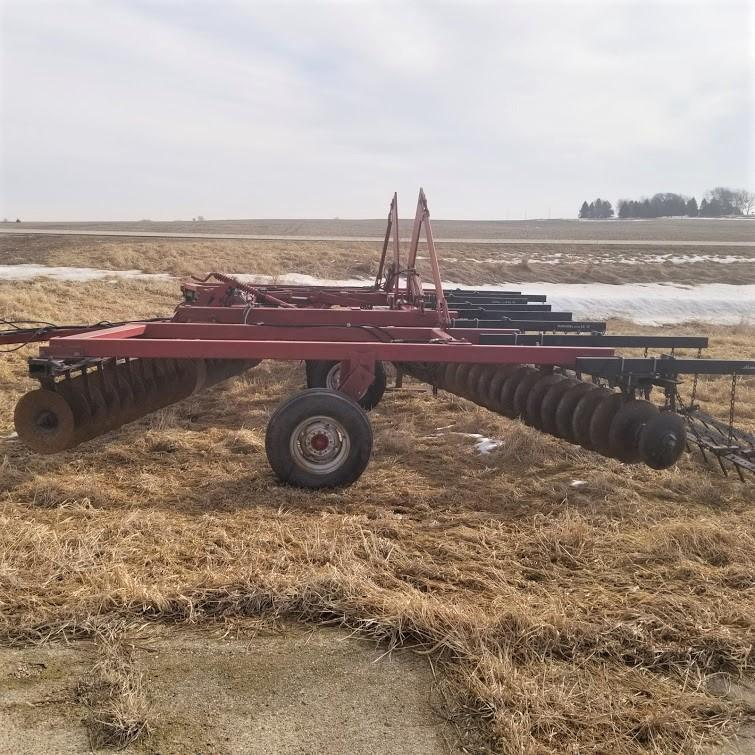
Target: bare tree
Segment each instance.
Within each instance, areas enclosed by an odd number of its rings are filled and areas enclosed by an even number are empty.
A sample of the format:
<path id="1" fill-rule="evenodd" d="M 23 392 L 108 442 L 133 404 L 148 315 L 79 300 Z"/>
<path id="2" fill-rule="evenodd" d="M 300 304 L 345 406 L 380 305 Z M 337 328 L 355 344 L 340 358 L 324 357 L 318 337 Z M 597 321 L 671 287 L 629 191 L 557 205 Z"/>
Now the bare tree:
<path id="1" fill-rule="evenodd" d="M 742 189 L 737 194 L 737 205 L 744 215 L 751 215 L 755 207 L 755 193 Z"/>

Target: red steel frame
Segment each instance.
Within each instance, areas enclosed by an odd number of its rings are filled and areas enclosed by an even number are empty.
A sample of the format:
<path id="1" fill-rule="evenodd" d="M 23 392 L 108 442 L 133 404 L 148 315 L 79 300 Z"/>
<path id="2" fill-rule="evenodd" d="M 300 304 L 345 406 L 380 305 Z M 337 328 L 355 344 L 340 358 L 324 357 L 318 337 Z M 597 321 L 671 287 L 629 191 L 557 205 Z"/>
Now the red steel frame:
<path id="1" fill-rule="evenodd" d="M 406 362 L 506 364 L 515 363 L 545 365 L 574 366 L 576 357 L 595 356 L 613 356 L 613 349 L 567 347 L 479 345 L 479 334 L 490 330 L 463 330 L 420 327 L 358 327 L 318 326 L 314 327 L 201 323 L 152 322 L 132 324 L 50 339 L 46 354 L 53 358 L 117 357 L 124 358 L 282 360 L 329 360 L 342 362 L 341 389 L 353 396 L 358 397 L 374 381 L 375 361 Z"/>
<path id="2" fill-rule="evenodd" d="M 359 325 L 388 326 L 420 326 L 432 327 L 438 325 L 437 312 L 433 310 L 405 309 L 398 310 L 386 309 L 334 308 L 312 310 L 303 308 L 282 309 L 241 305 L 233 305 L 225 307 L 188 305 L 178 305 L 173 321 L 184 323 L 190 322 L 199 323 L 297 325 L 311 324 L 341 326 Z"/>
<path id="3" fill-rule="evenodd" d="M 420 236 L 424 228 L 436 299 L 436 305 L 432 315 L 434 323 L 444 326 L 450 324 L 452 314 L 448 310 L 443 289 L 440 268 L 431 227 L 429 209 L 424 191 L 420 188 L 406 267 L 401 269 L 399 225 L 396 193 L 392 198 L 380 260 L 374 284 L 370 287 L 332 286 L 246 284 L 219 273 L 210 273 L 204 279 L 186 282 L 181 286 L 184 294 L 190 294 L 190 301 L 178 308 L 241 305 L 245 303 L 241 298 L 233 299 L 236 292 L 243 291 L 252 295 L 255 300 L 281 307 L 385 307 L 400 311 L 424 311 L 425 295 L 421 279 L 415 268 Z M 392 240 L 393 261 L 386 267 L 389 246 Z M 401 275 L 405 276 L 405 290 L 401 290 Z M 394 323 L 411 324 L 403 319 Z M 212 277 L 218 281 L 210 284 Z"/>
<path id="4" fill-rule="evenodd" d="M 341 361 L 341 390 L 357 398 L 374 381 L 375 361 L 402 362 L 556 365 L 573 368 L 577 357 L 607 357 L 615 354 L 611 348 L 480 345 L 480 333 L 514 333 L 514 329 L 450 329 L 451 315 L 446 304 L 425 194 L 420 188 L 406 268 L 401 270 L 397 201 L 394 193 L 378 273 L 373 288 L 331 288 L 294 286 L 267 288 L 242 283 L 221 273 L 211 273 L 204 279 L 184 284 L 185 302 L 177 307 L 172 320 L 143 322 L 57 333 L 41 353 L 55 359 L 107 358 L 273 360 L 318 360 Z M 436 298 L 436 309 L 425 311 L 422 282 L 415 268 L 419 239 L 424 227 Z M 393 262 L 385 269 L 391 236 L 393 240 Z"/>

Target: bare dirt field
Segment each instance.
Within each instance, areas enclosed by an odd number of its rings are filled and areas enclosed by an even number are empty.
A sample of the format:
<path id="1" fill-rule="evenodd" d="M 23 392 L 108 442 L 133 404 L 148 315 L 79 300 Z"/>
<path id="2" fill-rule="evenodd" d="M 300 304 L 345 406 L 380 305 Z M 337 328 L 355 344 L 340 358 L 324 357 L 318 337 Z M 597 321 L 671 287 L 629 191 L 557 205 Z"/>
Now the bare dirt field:
<path id="1" fill-rule="evenodd" d="M 670 219 L 587 221 L 558 219 L 553 220 L 474 221 L 447 220 L 432 217 L 434 234 L 439 238 L 530 239 L 626 239 L 642 240 L 752 242 L 755 238 L 755 218 L 697 219 Z M 101 230 L 177 233 L 218 233 L 264 235 L 382 237 L 385 231 L 387 209 L 382 218 L 357 220 L 345 219 L 273 219 L 181 221 L 85 222 L 35 222 L 31 220 L 20 224 L 8 223 L 8 227 L 96 231 Z M 407 218 L 400 221 L 402 235 L 409 235 L 413 219 Z"/>
<path id="2" fill-rule="evenodd" d="M 453 752 L 442 720 L 434 712 L 433 690 L 435 685 L 429 660 L 406 651 L 383 652 L 370 643 L 342 631 L 248 622 L 228 632 L 151 625 L 116 643 L 83 641 L 0 649 L 0 712 L 4 721 L 0 736 L 0 752 L 27 755 L 44 751 L 77 755 L 106 748 L 117 718 L 146 731 L 120 751 L 130 755 L 181 755 L 185 753 L 311 755 L 372 755 L 377 752 L 393 755 L 447 755 Z M 119 701 L 112 688 L 122 693 L 121 708 L 111 707 Z"/>
<path id="3" fill-rule="evenodd" d="M 15 699 L 32 727 L 26 742 L 44 752 L 54 733 L 144 752 L 251 752 L 265 740 L 259 727 L 275 720 L 259 706 L 302 690 L 317 714 L 286 711 L 270 752 L 339 752 L 316 738 L 324 732 L 348 730 L 350 751 L 516 753 L 679 753 L 751 751 L 753 701 L 739 690 L 755 666 L 755 513 L 753 487 L 722 476 L 693 453 L 667 471 L 629 467 L 542 434 L 443 392 L 436 397 L 418 382 L 388 394 L 372 414 L 376 451 L 366 474 L 350 489 L 310 493 L 277 484 L 264 457 L 264 424 L 279 400 L 304 386 L 302 366 L 266 362 L 234 380 L 56 457 L 34 456 L 12 436 L 12 405 L 33 384 L 24 373 L 29 347 L 4 356 L 0 366 L 0 620 L 3 695 L 18 695 L 23 679 L 65 665 L 67 679 L 91 678 L 73 697 L 56 686 Z M 373 247 L 344 248 L 319 261 L 312 248 L 129 242 L 62 241 L 50 237 L 5 245 L 1 262 L 27 262 L 184 272 L 219 268 L 273 274 L 293 271 L 332 276 L 344 261 L 369 267 Z M 177 298 L 173 281 L 0 283 L 0 316 L 73 322 L 169 314 Z M 378 642 L 379 653 L 398 646 L 421 654 L 398 658 L 399 673 L 364 666 L 372 651 L 357 645 L 340 657 L 329 640 L 272 662 L 280 676 L 258 659 L 278 647 L 248 636 L 249 623 L 286 620 L 311 626 L 328 623 Z M 708 332 L 713 340 L 709 355 L 755 358 L 753 326 L 648 328 L 614 321 L 610 332 Z M 705 408 L 726 417 L 729 381 L 707 380 L 698 389 Z M 755 429 L 755 385 L 742 385 L 739 424 Z M 474 433 L 503 442 L 488 455 L 476 449 Z M 73 715 L 85 724 L 67 729 Z M 740 731 L 737 743 L 721 743 Z"/>
<path id="4" fill-rule="evenodd" d="M 252 272 L 269 275 L 291 272 L 336 279 L 365 279 L 374 276 L 381 245 L 375 242 L 356 242 L 160 239 L 53 236 L 0 236 L 0 264 L 18 264 L 32 261 L 49 265 L 86 266 L 108 269 L 139 269 L 148 272 L 165 272 L 177 275 L 203 274 L 213 269 L 228 272 Z M 548 282 L 570 283 L 581 282 L 617 283 L 628 282 L 720 283 L 755 283 L 755 247 L 730 246 L 706 247 L 563 245 L 559 246 L 454 244 L 448 243 L 440 248 L 444 279 L 462 284 Z M 422 275 L 429 279 L 429 266 L 424 249 L 420 248 L 418 267 Z"/>

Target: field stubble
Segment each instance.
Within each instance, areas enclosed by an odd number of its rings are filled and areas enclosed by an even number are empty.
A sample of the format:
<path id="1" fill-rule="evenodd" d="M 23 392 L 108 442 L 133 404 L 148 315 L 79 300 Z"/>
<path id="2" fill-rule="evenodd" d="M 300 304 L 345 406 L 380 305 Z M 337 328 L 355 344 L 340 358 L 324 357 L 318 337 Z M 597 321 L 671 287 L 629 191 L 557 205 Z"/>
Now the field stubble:
<path id="1" fill-rule="evenodd" d="M 287 618 L 346 626 L 391 646 L 407 646 L 431 655 L 438 671 L 443 714 L 455 725 L 466 751 L 516 753 L 697 752 L 733 733 L 749 714 L 744 704 L 720 693 L 721 682 L 752 672 L 755 617 L 755 516 L 751 488 L 702 465 L 694 454 L 663 473 L 624 465 L 558 441 L 451 396 L 420 391 L 392 391 L 372 414 L 376 455 L 363 479 L 347 490 L 306 492 L 276 484 L 264 456 L 264 426 L 278 400 L 303 386 L 303 370 L 291 364 L 264 363 L 243 376 L 95 441 L 54 457 L 33 456 L 11 437 L 0 440 L 0 630 L 6 642 L 23 643 L 78 637 L 107 638 L 106 650 L 150 622 L 215 623 L 231 628 L 250 617 Z M 0 286 L 2 315 L 73 321 L 152 316 L 169 312 L 176 295 L 171 284 L 152 282 L 70 284 L 35 282 Z M 0 364 L 0 433 L 8 435 L 14 400 L 30 386 L 23 363 L 31 348 L 6 355 Z M 755 357 L 752 327 L 713 329 L 715 355 Z M 114 740 L 148 724 L 137 706 L 108 708 Z M 97 677 L 108 689 L 133 694 L 135 680 L 117 675 L 122 656 L 106 653 Z M 716 415 L 728 410 L 726 381 L 709 381 L 703 396 Z M 478 433 L 504 441 L 492 454 L 479 455 L 465 433 Z M 753 385 L 742 387 L 743 424 L 753 427 Z"/>
<path id="2" fill-rule="evenodd" d="M 561 219 L 547 220 L 542 219 L 505 221 L 445 220 L 433 216 L 432 222 L 436 238 L 563 239 L 617 239 L 648 240 L 737 242 L 752 240 L 755 218 L 699 219 L 674 219 L 586 221 Z M 15 229 L 32 228 L 98 231 L 108 230 L 165 233 L 200 233 L 301 236 L 383 237 L 386 221 L 384 217 L 373 219 L 253 219 L 189 221 L 73 222 L 32 222 L 10 225 Z M 412 227 L 413 218 L 400 218 L 401 236 L 408 236 Z"/>
<path id="3" fill-rule="evenodd" d="M 212 270 L 230 273 L 254 273 L 268 275 L 292 272 L 330 279 L 373 279 L 381 245 L 372 242 L 259 241 L 249 240 L 198 240 L 31 236 L 0 237 L 0 264 L 34 263 L 59 266 L 84 266 L 114 270 L 137 269 L 152 273 L 188 274 L 203 275 Z M 755 282 L 755 249 L 750 247 L 680 248 L 659 246 L 481 245 L 462 243 L 439 246 L 444 279 L 460 284 L 549 282 L 560 283 L 637 283 L 668 282 L 680 284 L 715 283 L 743 284 Z M 424 246 L 419 248 L 418 269 L 426 281 L 432 280 Z"/>

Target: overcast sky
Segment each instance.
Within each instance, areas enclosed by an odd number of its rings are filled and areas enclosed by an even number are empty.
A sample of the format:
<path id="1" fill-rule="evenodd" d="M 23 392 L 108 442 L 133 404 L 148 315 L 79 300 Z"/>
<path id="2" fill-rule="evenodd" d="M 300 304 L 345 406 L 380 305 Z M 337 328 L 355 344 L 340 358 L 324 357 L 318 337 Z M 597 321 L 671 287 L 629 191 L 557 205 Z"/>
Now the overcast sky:
<path id="1" fill-rule="evenodd" d="M 412 214 L 417 188 L 423 184 L 435 217 L 501 219 L 574 216 L 582 199 L 633 197 L 666 190 L 698 195 L 717 184 L 755 189 L 754 126 L 754 2 L 464 2 L 450 3 L 326 2 L 46 2 L 1 0 L 0 217 L 46 220 L 294 217 L 382 217 L 394 189 L 403 198 L 402 215 Z"/>

